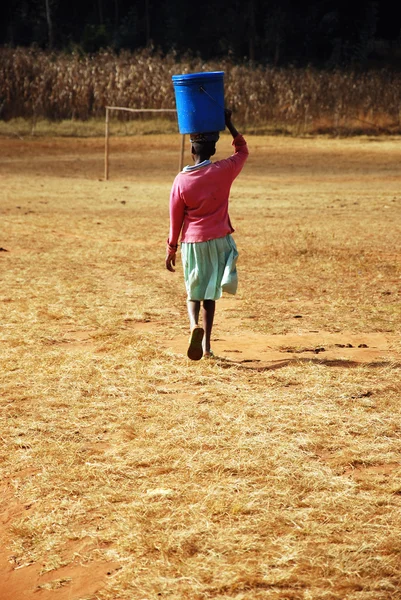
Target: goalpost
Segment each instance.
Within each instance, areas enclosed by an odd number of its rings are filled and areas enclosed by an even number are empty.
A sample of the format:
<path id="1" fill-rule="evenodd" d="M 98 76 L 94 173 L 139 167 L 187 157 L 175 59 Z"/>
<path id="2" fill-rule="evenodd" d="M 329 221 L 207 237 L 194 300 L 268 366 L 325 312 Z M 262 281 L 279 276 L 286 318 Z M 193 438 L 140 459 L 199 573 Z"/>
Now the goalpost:
<path id="1" fill-rule="evenodd" d="M 104 171 L 104 179 L 107 181 L 109 177 L 109 114 L 111 110 L 124 111 L 137 113 L 144 112 L 172 112 L 176 113 L 176 109 L 136 109 L 121 107 L 110 106 L 106 106 L 105 129 L 105 148 Z M 184 154 L 185 146 L 185 135 L 181 135 L 181 140 L 179 160 L 179 171 L 181 171 L 183 167 Z"/>

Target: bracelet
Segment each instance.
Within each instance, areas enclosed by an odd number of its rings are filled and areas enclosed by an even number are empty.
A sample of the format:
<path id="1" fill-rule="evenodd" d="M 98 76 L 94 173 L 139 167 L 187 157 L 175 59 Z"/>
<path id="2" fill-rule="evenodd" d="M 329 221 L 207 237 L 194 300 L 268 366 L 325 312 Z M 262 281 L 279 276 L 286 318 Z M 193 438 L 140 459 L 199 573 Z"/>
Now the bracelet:
<path id="1" fill-rule="evenodd" d="M 167 238 L 167 246 L 170 253 L 176 252 L 178 248 L 178 244 L 176 245 L 170 244 L 169 240 Z"/>

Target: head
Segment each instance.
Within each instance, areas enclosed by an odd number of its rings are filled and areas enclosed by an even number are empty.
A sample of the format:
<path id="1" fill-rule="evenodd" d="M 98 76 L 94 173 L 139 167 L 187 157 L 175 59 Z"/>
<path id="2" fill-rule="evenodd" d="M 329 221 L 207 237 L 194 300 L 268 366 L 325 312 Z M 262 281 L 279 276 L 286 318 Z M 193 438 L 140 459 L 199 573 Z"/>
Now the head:
<path id="1" fill-rule="evenodd" d="M 219 138 L 219 132 L 208 132 L 210 133 L 190 134 L 191 149 L 191 153 L 194 159 L 197 157 L 203 161 L 208 159 L 215 154 L 216 150 L 216 143 Z"/>

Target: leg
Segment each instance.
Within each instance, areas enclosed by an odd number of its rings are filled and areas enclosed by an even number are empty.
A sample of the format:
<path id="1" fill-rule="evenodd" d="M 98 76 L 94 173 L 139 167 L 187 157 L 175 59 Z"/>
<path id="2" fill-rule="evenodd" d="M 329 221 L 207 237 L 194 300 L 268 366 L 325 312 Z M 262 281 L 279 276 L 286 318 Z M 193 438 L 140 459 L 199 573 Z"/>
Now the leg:
<path id="1" fill-rule="evenodd" d="M 216 304 L 214 300 L 203 300 L 203 321 L 205 332 L 205 336 L 203 342 L 203 348 L 204 352 L 210 352 L 211 348 L 211 336 L 214 318 L 215 310 L 215 304 Z"/>
<path id="2" fill-rule="evenodd" d="M 200 301 L 196 301 L 188 300 L 188 312 L 190 323 L 191 334 L 190 337 L 188 350 L 186 355 L 192 360 L 200 360 L 203 354 L 202 343 L 204 335 L 204 329 L 198 325 L 199 316 L 200 310 Z"/>
<path id="3" fill-rule="evenodd" d="M 198 324 L 200 309 L 200 301 L 198 301 L 188 300 L 187 302 L 189 319 L 190 323 L 190 328 L 191 330 Z"/>

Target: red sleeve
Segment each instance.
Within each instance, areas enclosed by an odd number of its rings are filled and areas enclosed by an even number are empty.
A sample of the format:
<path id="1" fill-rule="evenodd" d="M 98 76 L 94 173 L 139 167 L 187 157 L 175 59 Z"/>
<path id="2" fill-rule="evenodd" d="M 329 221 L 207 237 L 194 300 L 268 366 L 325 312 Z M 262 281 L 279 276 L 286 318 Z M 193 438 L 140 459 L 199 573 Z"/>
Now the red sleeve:
<path id="1" fill-rule="evenodd" d="M 249 153 L 246 140 L 244 138 L 240 133 L 233 139 L 232 144 L 236 150 L 233 155 L 226 159 L 224 159 L 215 163 L 222 167 L 222 168 L 229 169 L 231 173 L 232 181 L 236 178 L 242 169 L 248 157 Z"/>
<path id="2" fill-rule="evenodd" d="M 237 161 L 241 163 L 241 169 L 248 157 L 249 153 L 247 142 L 241 134 L 239 134 L 233 139 L 232 144 L 235 149 L 235 154 L 230 158 L 237 158 Z"/>
<path id="3" fill-rule="evenodd" d="M 248 156 L 249 153 L 246 140 L 245 139 L 241 134 L 239 134 L 233 139 L 232 144 L 235 148 L 235 152 L 237 153 L 238 152 L 247 156 Z"/>
<path id="4" fill-rule="evenodd" d="M 185 204 L 181 196 L 178 178 L 176 178 L 171 189 L 169 209 L 170 215 L 170 227 L 168 240 L 170 244 L 177 246 L 184 219 L 185 209 Z"/>

